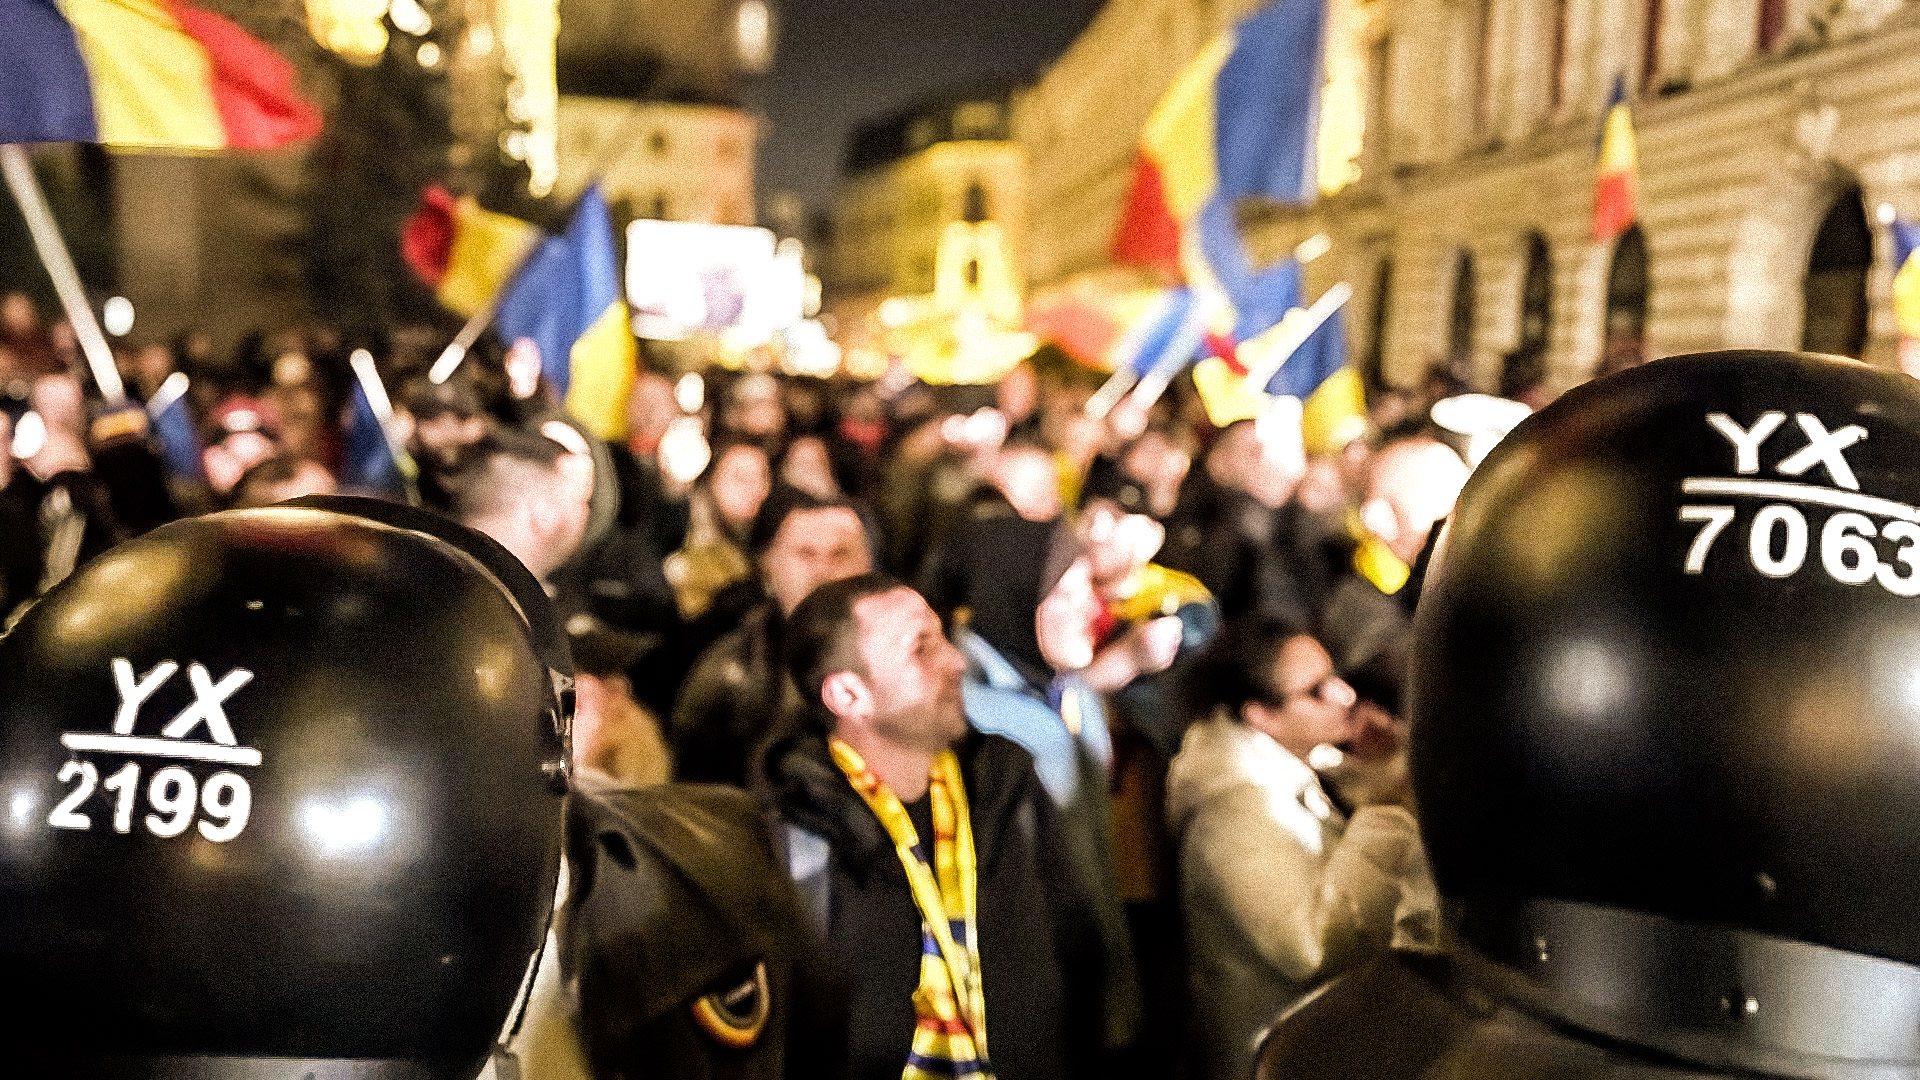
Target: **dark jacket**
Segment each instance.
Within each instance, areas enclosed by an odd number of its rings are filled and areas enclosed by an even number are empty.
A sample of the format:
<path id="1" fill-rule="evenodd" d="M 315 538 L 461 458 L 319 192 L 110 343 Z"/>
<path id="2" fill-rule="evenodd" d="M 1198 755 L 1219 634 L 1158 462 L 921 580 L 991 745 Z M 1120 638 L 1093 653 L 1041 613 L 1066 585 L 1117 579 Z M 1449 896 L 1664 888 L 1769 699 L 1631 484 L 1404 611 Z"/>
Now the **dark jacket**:
<path id="1" fill-rule="evenodd" d="M 724 788 L 674 784 L 642 789 L 621 788 L 581 773 L 567 804 L 569 887 L 559 935 L 562 975 L 577 988 L 579 1032 L 595 1077 L 837 1077 L 845 1075 L 845 994 L 804 923 L 765 834 L 758 808 L 746 794 Z"/>
<path id="2" fill-rule="evenodd" d="M 1242 491 L 1217 488 L 1214 500 L 1205 507 L 1207 514 L 1188 521 L 1177 518 L 1169 523 L 1168 533 L 1198 542 L 1165 551 L 1158 562 L 1197 577 L 1219 602 L 1226 620 L 1250 612 L 1282 618 L 1301 626 L 1312 626 L 1333 583 L 1338 556 L 1322 522 L 1294 501 L 1272 510 Z"/>
<path id="3" fill-rule="evenodd" d="M 800 697 L 782 663 L 783 617 L 770 599 L 747 613 L 739 626 L 719 639 L 701 655 L 681 689 L 667 732 L 677 780 L 748 787 L 753 756 L 774 730 L 783 713 L 799 708 Z"/>
<path id="4" fill-rule="evenodd" d="M 964 512 L 965 516 L 931 553 L 919 580 L 919 590 L 945 621 L 964 608 L 969 613 L 967 625 L 1035 682 L 1044 685 L 1052 670 L 1040 652 L 1035 623 L 1048 558 L 1060 523 L 1022 519 L 1000 492 L 984 487 Z"/>
<path id="5" fill-rule="evenodd" d="M 1102 1036 L 1102 953 L 1092 909 L 1076 883 L 1057 814 L 1025 751 L 1006 739 L 973 732 L 957 749 L 968 791 L 979 869 L 978 904 L 987 1034 L 993 1069 L 1004 1080 L 1089 1076 L 1098 1067 Z M 826 847 L 824 922 L 829 950 L 837 957 L 852 990 L 850 1073 L 861 1080 L 897 1080 L 908 1057 L 915 1025 L 912 997 L 920 979 L 921 919 L 894 847 L 879 822 L 830 759 L 823 737 L 811 734 L 786 737 L 769 747 L 763 793 L 771 819 L 790 858 L 823 839 Z"/>

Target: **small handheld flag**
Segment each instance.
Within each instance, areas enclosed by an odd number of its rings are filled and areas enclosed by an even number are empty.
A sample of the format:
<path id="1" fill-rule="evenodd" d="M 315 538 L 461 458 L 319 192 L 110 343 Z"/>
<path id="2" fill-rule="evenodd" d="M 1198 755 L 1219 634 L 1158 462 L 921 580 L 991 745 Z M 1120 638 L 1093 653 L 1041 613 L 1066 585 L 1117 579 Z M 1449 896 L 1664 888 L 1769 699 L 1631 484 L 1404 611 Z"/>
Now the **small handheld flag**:
<path id="1" fill-rule="evenodd" d="M 564 235 L 544 238 L 501 298 L 495 324 L 506 342 L 528 337 L 539 346 L 544 377 L 561 395 L 566 408 L 597 438 L 617 440 L 625 436 L 627 399 L 637 372 L 638 355 L 620 285 L 610 214 L 597 185 L 584 194 Z"/>
<path id="2" fill-rule="evenodd" d="M 1890 224 L 1893 242 L 1893 304 L 1899 335 L 1904 339 L 1920 340 L 1920 224 L 1894 217 Z"/>
<path id="3" fill-rule="evenodd" d="M 157 440 L 162 461 L 170 471 L 180 476 L 201 481 L 206 480 L 203 457 L 204 445 L 187 406 L 186 396 L 190 380 L 184 372 L 175 371 L 166 378 L 146 404 L 153 434 Z"/>
<path id="4" fill-rule="evenodd" d="M 1636 220 L 1637 152 L 1636 140 L 1626 96 L 1624 76 L 1616 76 L 1603 118 L 1600 133 L 1593 216 L 1593 237 L 1597 242 L 1610 242 L 1625 232 Z"/>

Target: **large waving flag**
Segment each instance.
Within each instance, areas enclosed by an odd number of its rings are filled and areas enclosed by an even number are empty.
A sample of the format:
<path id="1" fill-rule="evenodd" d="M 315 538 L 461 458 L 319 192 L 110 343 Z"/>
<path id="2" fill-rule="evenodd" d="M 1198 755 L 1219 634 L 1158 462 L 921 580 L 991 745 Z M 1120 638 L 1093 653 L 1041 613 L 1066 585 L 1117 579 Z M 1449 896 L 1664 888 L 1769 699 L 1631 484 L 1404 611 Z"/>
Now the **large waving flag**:
<path id="1" fill-rule="evenodd" d="M 506 342 L 528 337 L 539 346 L 544 376 L 562 396 L 567 409 L 598 438 L 616 440 L 625 437 L 627 399 L 637 372 L 637 347 L 628 323 L 628 308 L 620 293 L 620 281 L 610 216 L 597 184 L 583 195 L 565 233 L 544 239 L 503 295 L 494 323 Z"/>
<path id="2" fill-rule="evenodd" d="M 272 148 L 313 137 L 323 125 L 319 111 L 299 94 L 294 68 L 285 60 L 229 19 L 175 0 L 0 0 L 6 62 L 0 65 L 0 142 L 89 142 L 162 149 Z"/>
<path id="3" fill-rule="evenodd" d="M 467 318 L 491 304 L 541 237 L 538 227 L 517 218 L 483 209 L 472 196 L 455 197 L 436 183 L 423 190 L 421 206 L 402 228 L 401 251 L 408 264 L 424 282 L 433 288 L 441 304 Z"/>
<path id="4" fill-rule="evenodd" d="M 1593 236 L 1596 241 L 1610 242 L 1626 231 L 1636 220 L 1637 146 L 1626 96 L 1624 77 L 1617 75 L 1611 90 L 1600 133 L 1593 216 Z"/>
<path id="5" fill-rule="evenodd" d="M 1233 200 L 1250 195 L 1294 203 L 1308 202 L 1317 191 L 1317 135 L 1324 0 L 1272 0 L 1207 47 L 1176 78 L 1147 120 L 1113 245 L 1115 261 L 1160 267 L 1176 279 L 1191 275 L 1190 232 L 1211 203 L 1213 219 L 1230 224 Z"/>

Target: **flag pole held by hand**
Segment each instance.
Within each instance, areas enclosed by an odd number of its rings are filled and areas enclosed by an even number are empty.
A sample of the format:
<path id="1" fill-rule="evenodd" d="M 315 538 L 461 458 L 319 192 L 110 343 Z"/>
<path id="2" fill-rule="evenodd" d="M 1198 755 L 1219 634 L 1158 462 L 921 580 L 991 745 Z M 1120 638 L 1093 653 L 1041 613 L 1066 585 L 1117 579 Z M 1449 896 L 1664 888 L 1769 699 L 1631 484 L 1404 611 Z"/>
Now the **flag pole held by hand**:
<path id="1" fill-rule="evenodd" d="M 4 171 L 6 185 L 16 200 L 29 227 L 32 242 L 50 277 L 106 405 L 111 409 L 126 404 L 126 392 L 109 347 L 85 295 L 76 270 L 24 149 L 18 144 L 0 144 L 0 166 Z"/>

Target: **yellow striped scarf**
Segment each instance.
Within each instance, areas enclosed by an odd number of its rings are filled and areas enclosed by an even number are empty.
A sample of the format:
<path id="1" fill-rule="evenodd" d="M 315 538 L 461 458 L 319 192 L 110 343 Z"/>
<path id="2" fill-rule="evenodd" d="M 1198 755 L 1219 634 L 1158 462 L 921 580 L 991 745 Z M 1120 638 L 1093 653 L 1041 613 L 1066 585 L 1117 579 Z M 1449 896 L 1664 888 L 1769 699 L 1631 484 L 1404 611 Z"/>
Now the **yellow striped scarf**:
<path id="1" fill-rule="evenodd" d="M 934 837 L 931 861 L 900 799 L 869 768 L 855 749 L 835 738 L 829 748 L 836 763 L 885 828 L 896 849 L 923 919 L 920 982 L 914 994 L 916 1027 L 902 1080 L 942 1077 L 994 1078 L 988 1059 L 977 920 L 977 865 L 967 798 L 957 758 L 951 750 L 943 751 L 932 762 L 929 788 Z"/>

